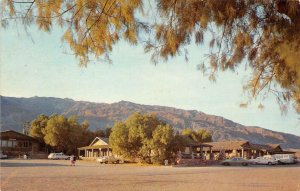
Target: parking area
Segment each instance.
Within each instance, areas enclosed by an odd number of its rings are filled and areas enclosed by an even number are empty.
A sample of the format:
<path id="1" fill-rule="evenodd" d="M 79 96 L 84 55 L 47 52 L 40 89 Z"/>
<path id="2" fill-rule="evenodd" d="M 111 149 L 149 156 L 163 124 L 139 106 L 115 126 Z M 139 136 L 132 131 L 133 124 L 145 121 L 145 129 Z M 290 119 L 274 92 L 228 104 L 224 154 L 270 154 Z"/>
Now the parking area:
<path id="1" fill-rule="evenodd" d="M 204 167 L 182 167 L 160 166 L 142 166 L 131 164 L 97 164 L 96 162 L 78 161 L 75 167 L 70 166 L 70 161 L 64 160 L 10 160 L 1 160 L 1 191 L 29 191 L 36 190 L 40 191 L 53 190 L 77 190 L 118 190 L 136 190 L 140 191 L 147 190 L 170 190 L 174 191 L 178 190 L 183 191 L 183 190 L 230 191 L 300 191 L 300 165 L 264 166 L 265 165 L 241 167 L 226 167 L 222 166 Z"/>

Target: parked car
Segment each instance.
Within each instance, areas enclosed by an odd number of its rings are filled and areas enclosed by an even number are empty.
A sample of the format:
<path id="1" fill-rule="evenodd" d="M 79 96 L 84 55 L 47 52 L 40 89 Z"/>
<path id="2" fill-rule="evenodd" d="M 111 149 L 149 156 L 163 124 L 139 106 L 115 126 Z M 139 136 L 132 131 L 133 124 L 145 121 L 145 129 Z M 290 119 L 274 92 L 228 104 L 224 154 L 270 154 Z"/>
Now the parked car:
<path id="1" fill-rule="evenodd" d="M 272 155 L 278 162 L 280 164 L 292 164 L 296 163 L 295 158 L 293 154 L 276 154 Z"/>
<path id="2" fill-rule="evenodd" d="M 223 160 L 221 163 L 221 164 L 226 166 L 233 165 L 238 165 L 247 166 L 249 162 L 249 161 L 241 157 L 233 157 L 235 158 Z"/>
<path id="3" fill-rule="evenodd" d="M 2 150 L 0 153 L 0 159 L 7 159 L 8 157 L 8 156 L 2 153 Z"/>
<path id="4" fill-rule="evenodd" d="M 109 163 L 115 163 L 117 164 L 124 161 L 119 158 L 114 156 L 102 156 L 104 157 L 100 157 L 95 160 L 101 164 L 104 163 L 106 164 Z"/>
<path id="5" fill-rule="evenodd" d="M 66 160 L 70 159 L 70 156 L 65 155 L 64 153 L 51 153 L 48 155 L 48 159 L 57 160 L 63 159 Z"/>
<path id="6" fill-rule="evenodd" d="M 252 164 L 258 164 L 273 165 L 278 164 L 278 162 L 274 156 L 268 155 L 266 155 L 262 157 L 257 157 L 256 159 L 252 159 L 250 160 Z"/>

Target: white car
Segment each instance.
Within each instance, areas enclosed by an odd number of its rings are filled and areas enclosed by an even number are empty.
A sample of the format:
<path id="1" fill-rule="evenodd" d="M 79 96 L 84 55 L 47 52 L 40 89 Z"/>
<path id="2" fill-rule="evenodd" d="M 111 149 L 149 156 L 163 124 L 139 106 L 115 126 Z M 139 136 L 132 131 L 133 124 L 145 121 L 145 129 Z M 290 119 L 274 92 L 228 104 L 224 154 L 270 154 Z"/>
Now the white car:
<path id="1" fill-rule="evenodd" d="M 271 155 L 277 160 L 279 164 L 292 164 L 296 163 L 295 158 L 293 154 L 274 154 L 276 155 Z"/>
<path id="2" fill-rule="evenodd" d="M 95 160 L 101 164 L 104 163 L 106 164 L 109 163 L 115 163 L 117 164 L 123 162 L 121 159 L 114 156 L 102 156 L 104 157 L 100 157 Z"/>
<path id="3" fill-rule="evenodd" d="M 66 160 L 70 159 L 70 156 L 68 156 L 63 153 L 51 153 L 48 155 L 48 159 L 57 160 L 61 159 Z"/>
<path id="4" fill-rule="evenodd" d="M 256 159 L 252 159 L 251 162 L 254 164 L 258 164 L 273 165 L 278 164 L 278 162 L 275 157 L 274 157 L 270 155 L 266 155 L 262 157 L 257 157 Z"/>
<path id="5" fill-rule="evenodd" d="M 2 153 L 2 150 L 0 153 L 0 159 L 7 159 L 8 157 L 8 156 Z"/>

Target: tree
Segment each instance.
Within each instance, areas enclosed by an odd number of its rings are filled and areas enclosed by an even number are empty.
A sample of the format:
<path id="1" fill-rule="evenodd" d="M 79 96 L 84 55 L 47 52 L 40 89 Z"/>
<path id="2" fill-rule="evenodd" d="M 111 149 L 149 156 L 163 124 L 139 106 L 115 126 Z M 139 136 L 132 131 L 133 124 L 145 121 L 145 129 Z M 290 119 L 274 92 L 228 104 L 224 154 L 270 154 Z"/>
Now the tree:
<path id="1" fill-rule="evenodd" d="M 44 142 L 44 135 L 43 131 L 47 125 L 49 118 L 48 116 L 42 114 L 37 117 L 37 119 L 33 119 L 35 120 L 31 121 L 31 125 L 29 129 L 29 135 L 37 139 L 41 142 Z"/>
<path id="2" fill-rule="evenodd" d="M 174 135 L 173 128 L 169 125 L 160 125 L 154 130 L 153 135 L 151 152 L 152 152 L 151 158 L 151 161 L 153 161 L 153 163 L 162 163 L 165 159 L 169 159 L 172 158 L 172 151 Z"/>
<path id="3" fill-rule="evenodd" d="M 110 137 L 110 142 L 113 152 L 135 161 L 138 160 L 142 162 L 153 163 L 162 163 L 166 159 L 172 157 L 172 144 L 174 137 L 173 128 L 161 121 L 153 114 L 146 114 L 134 113 L 123 122 L 119 122 L 114 125 Z"/>
<path id="4" fill-rule="evenodd" d="M 63 37 L 83 66 L 89 62 L 91 54 L 97 58 L 102 57 L 110 62 L 109 53 L 113 50 L 113 46 L 120 40 L 125 40 L 134 45 L 140 42 L 145 42 L 145 51 L 154 53 L 152 57 L 155 63 L 161 58 L 165 60 L 185 52 L 185 46 L 194 43 L 198 45 L 204 44 L 207 39 L 211 37 L 209 44 L 211 51 L 209 57 L 198 67 L 204 71 L 210 70 L 210 80 L 215 80 L 215 74 L 219 71 L 234 70 L 242 64 L 247 68 L 251 68 L 252 76 L 244 86 L 251 98 L 256 98 L 260 95 L 264 97 L 271 93 L 277 96 L 279 104 L 283 107 L 284 103 L 293 100 L 296 110 L 300 113 L 300 65 L 298 61 L 300 57 L 300 3 L 295 0 L 231 0 L 227 1 L 207 0 L 156 0 L 150 1 L 151 6 L 142 6 L 149 1 L 143 0 L 107 0 L 103 1 L 91 0 L 62 1 L 40 0 L 24 1 L 3 0 L 1 25 L 5 27 L 12 20 L 22 21 L 25 26 L 34 23 L 42 30 L 49 32 L 54 25 L 61 26 L 65 31 Z M 153 20 L 147 20 L 144 7 L 157 11 L 160 17 Z"/>
<path id="5" fill-rule="evenodd" d="M 40 142 L 44 143 L 48 146 L 52 147 L 54 150 L 66 152 L 68 154 L 73 154 L 77 153 L 77 148 L 89 144 L 95 137 L 96 133 L 88 130 L 89 125 L 88 121 L 84 121 L 82 124 L 78 123 L 77 116 L 72 116 L 68 118 L 62 115 L 55 114 L 49 117 L 45 115 L 41 115 L 39 116 L 31 122 L 31 126 L 29 130 L 30 136 L 37 138 Z"/>
<path id="6" fill-rule="evenodd" d="M 200 129 L 196 131 L 195 131 L 190 128 L 185 128 L 187 129 L 182 130 L 181 135 L 186 136 L 191 140 L 194 141 L 202 143 L 205 142 L 211 142 L 212 140 L 212 134 L 211 132 L 204 129 Z"/>

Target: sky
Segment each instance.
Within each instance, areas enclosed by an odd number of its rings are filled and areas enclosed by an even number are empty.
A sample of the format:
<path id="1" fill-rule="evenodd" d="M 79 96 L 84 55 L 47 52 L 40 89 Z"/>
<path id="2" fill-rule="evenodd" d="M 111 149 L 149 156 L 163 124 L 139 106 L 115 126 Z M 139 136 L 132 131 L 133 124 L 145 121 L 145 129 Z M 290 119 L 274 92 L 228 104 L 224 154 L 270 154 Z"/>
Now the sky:
<path id="1" fill-rule="evenodd" d="M 203 76 L 202 72 L 197 69 L 197 65 L 202 62 L 208 50 L 205 46 L 200 47 L 192 45 L 188 47 L 189 53 L 189 62 L 185 62 L 184 57 L 179 56 L 166 62 L 159 62 L 156 66 L 151 61 L 151 54 L 145 54 L 142 46 L 131 46 L 123 42 L 118 43 L 111 54 L 112 64 L 95 60 L 89 63 L 87 67 L 80 67 L 77 60 L 68 49 L 68 45 L 61 42 L 62 30 L 58 29 L 54 30 L 50 33 L 41 33 L 32 26 L 26 34 L 21 26 L 4 29 L 0 28 L 0 85 L 1 95 L 15 97 L 30 97 L 34 96 L 68 98 L 85 101 L 111 103 L 123 100 L 142 104 L 167 106 L 190 110 L 197 110 L 209 114 L 221 116 L 243 125 L 259 126 L 271 130 L 300 135 L 299 116 L 291 107 L 285 116 L 281 113 L 275 98 L 271 95 L 263 102 L 264 109 L 258 109 L 260 101 L 254 101 L 246 108 L 241 108 L 239 104 L 249 100 L 243 92 L 243 85 L 251 75 L 250 71 L 241 67 L 236 72 L 218 72 L 217 82 L 210 82 L 207 76 Z"/>

